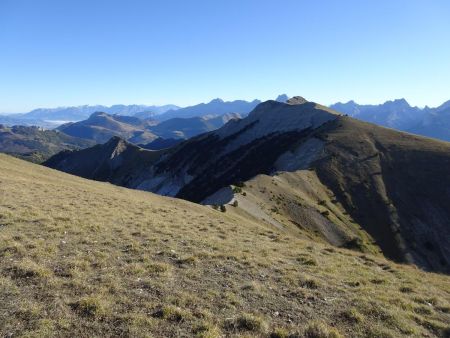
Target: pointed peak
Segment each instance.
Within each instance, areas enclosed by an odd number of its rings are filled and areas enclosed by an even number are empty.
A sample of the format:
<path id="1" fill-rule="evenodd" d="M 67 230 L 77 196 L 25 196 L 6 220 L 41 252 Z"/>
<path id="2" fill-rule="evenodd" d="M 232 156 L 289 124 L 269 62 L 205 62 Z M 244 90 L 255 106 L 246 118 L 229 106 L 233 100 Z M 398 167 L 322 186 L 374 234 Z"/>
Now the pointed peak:
<path id="1" fill-rule="evenodd" d="M 399 99 L 393 99 L 395 100 L 385 102 L 385 104 L 392 104 L 406 106 L 410 106 L 408 102 L 407 102 L 405 98 L 401 98 Z"/>
<path id="2" fill-rule="evenodd" d="M 405 104 L 404 103 L 408 104 L 407 100 L 404 98 L 399 99 L 394 100 L 394 102 L 399 103 Z"/>
<path id="3" fill-rule="evenodd" d="M 128 142 L 124 139 L 118 136 L 114 136 L 110 138 L 104 145 L 110 147 L 108 146 L 116 147 L 123 144 L 127 144 Z"/>

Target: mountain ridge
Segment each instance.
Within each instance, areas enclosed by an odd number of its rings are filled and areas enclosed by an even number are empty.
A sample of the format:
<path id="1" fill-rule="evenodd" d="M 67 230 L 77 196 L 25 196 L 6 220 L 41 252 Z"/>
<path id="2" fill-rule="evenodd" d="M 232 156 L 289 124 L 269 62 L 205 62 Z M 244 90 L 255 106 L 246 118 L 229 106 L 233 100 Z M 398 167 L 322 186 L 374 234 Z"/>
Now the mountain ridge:
<path id="1" fill-rule="evenodd" d="M 341 243 L 361 250 L 376 251 L 379 247 L 386 256 L 399 261 L 417 264 L 426 269 L 449 272 L 450 243 L 444 238 L 450 238 L 449 220 L 450 214 L 445 205 L 450 202 L 450 178 L 445 169 L 450 165 L 450 144 L 384 128 L 346 117 L 324 106 L 295 97 L 290 104 L 271 101 L 262 102 L 244 119 L 230 121 L 220 129 L 194 137 L 171 148 L 155 153 L 144 165 L 137 168 L 126 166 L 112 172 L 107 180 L 116 184 L 199 202 L 203 201 L 221 189 L 251 180 L 259 175 L 277 176 L 277 171 L 301 173 L 305 171 L 313 171 L 316 177 L 309 177 L 302 174 L 294 179 L 293 183 L 299 186 L 297 195 L 306 194 L 305 187 L 310 185 L 324 191 L 320 200 L 312 201 L 310 196 L 296 207 L 298 215 L 288 215 L 289 209 L 283 210 L 283 215 L 286 226 L 301 232 L 307 231 L 293 226 L 301 218 L 305 220 L 324 238 L 331 232 L 342 238 Z M 66 168 L 61 161 L 55 161 L 49 166 L 68 172 L 79 174 Z M 420 190 L 415 191 L 409 182 L 420 176 Z M 426 163 L 433 163 L 433 172 L 426 168 Z M 82 163 L 67 156 L 65 161 Z M 410 197 L 419 194 L 424 201 Z M 82 159 L 85 151 L 75 152 Z M 272 207 L 281 210 L 278 204 Z"/>
<path id="2" fill-rule="evenodd" d="M 237 113 L 241 115 L 245 115 L 253 109 L 257 104 L 262 102 L 256 99 L 250 102 L 244 100 L 224 101 L 221 99 L 214 99 L 207 103 L 202 103 L 192 106 L 181 108 L 175 111 L 171 110 L 157 116 L 157 119 L 161 120 L 165 120 L 176 117 L 180 117 L 187 118 L 196 116 L 201 117 L 207 115 L 221 115 L 229 113 Z"/>

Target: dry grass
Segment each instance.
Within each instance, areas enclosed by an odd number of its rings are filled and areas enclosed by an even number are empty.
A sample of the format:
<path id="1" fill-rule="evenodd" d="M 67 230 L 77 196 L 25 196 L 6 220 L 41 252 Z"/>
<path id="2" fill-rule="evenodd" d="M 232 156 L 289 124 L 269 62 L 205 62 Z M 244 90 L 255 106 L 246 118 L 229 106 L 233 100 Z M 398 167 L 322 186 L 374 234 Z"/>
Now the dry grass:
<path id="1" fill-rule="evenodd" d="M 113 336 L 145 337 L 180 336 L 219 337 L 223 336 L 324 337 L 350 337 L 444 336 L 449 333 L 450 281 L 448 276 L 426 273 L 409 266 L 398 265 L 377 256 L 364 255 L 291 236 L 286 232 L 239 216 L 186 202 L 81 179 L 0 154 L 0 335 L 29 337 L 74 336 L 78 337 Z"/>

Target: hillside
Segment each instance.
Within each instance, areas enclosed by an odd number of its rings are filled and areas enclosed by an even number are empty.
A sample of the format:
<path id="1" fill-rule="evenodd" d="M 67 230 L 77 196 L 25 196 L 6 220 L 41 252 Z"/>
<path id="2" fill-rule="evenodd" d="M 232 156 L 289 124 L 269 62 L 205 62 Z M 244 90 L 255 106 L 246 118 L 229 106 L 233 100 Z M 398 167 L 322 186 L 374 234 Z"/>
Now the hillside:
<path id="1" fill-rule="evenodd" d="M 218 130 L 195 137 L 172 148 L 152 154 L 152 160 L 138 166 L 128 164 L 109 172 L 108 181 L 124 186 L 209 204 L 233 203 L 234 194 L 228 186 L 243 183 L 249 186 L 248 181 L 260 175 L 267 175 L 286 180 L 277 189 L 261 188 L 264 194 L 254 192 L 239 201 L 242 211 L 266 222 L 288 228 L 300 236 L 314 236 L 335 245 L 373 253 L 379 252 L 396 261 L 416 264 L 424 269 L 449 273 L 450 269 L 450 190 L 450 176 L 447 169 L 450 164 L 450 144 L 378 127 L 343 116 L 328 108 L 297 97 L 289 100 L 287 104 L 269 100 L 259 105 L 244 119 L 231 121 Z M 51 167 L 88 178 L 105 180 L 96 170 L 73 169 L 73 163 L 89 163 L 90 156 L 83 150 L 46 163 Z M 105 158 L 111 157 L 107 150 Z"/>
<path id="2" fill-rule="evenodd" d="M 0 152 L 9 154 L 35 162 L 41 162 L 47 159 L 53 155 L 63 150 L 69 149 L 73 150 L 92 146 L 95 143 L 88 140 L 72 137 L 63 133 L 52 130 L 47 130 L 37 127 L 14 126 L 8 127 L 0 124 Z"/>
<path id="3" fill-rule="evenodd" d="M 395 264 L 380 257 L 337 248 L 293 236 L 288 232 L 242 216 L 231 207 L 224 213 L 196 204 L 83 179 L 0 154 L 0 303 L 0 335 L 5 336 L 99 336 L 166 337 L 187 336 L 210 337 L 230 336 L 293 337 L 349 337 L 448 336 L 450 317 L 450 281 L 448 277 L 420 271 L 412 267 Z"/>
<path id="4" fill-rule="evenodd" d="M 218 116 L 211 116 L 184 118 L 173 118 L 165 121 L 143 120 L 134 116 L 111 115 L 101 112 L 96 112 L 85 120 L 73 123 L 68 123 L 58 127 L 58 130 L 72 136 L 92 140 L 98 143 L 104 143 L 114 136 L 121 137 L 134 144 L 147 144 L 159 138 L 170 139 L 186 139 L 196 135 L 217 129 L 222 126 L 230 120 L 240 118 L 240 114 L 226 114 Z"/>
<path id="5" fill-rule="evenodd" d="M 138 118 L 118 115 L 111 115 L 101 112 L 96 112 L 87 119 L 79 122 L 64 124 L 57 129 L 71 136 L 92 140 L 98 143 L 104 143 L 114 136 L 119 136 L 128 140 L 134 143 L 147 143 L 152 141 L 158 137 L 146 129 L 150 125 L 150 121 L 144 121 Z"/>
<path id="6" fill-rule="evenodd" d="M 163 121 L 153 126 L 149 127 L 149 130 L 160 137 L 167 139 L 176 138 L 187 139 L 200 134 L 215 130 L 221 127 L 229 121 L 233 119 L 237 119 L 241 117 L 238 113 L 233 114 L 229 113 L 223 115 L 211 117 L 207 116 L 203 117 L 175 118 Z"/>

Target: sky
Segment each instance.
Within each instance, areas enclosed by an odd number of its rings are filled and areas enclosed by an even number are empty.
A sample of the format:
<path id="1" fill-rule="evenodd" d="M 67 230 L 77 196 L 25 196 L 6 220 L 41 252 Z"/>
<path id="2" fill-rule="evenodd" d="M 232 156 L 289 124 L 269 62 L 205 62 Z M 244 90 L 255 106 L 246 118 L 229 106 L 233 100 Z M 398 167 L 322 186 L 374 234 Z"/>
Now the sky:
<path id="1" fill-rule="evenodd" d="M 183 106 L 204 102 L 219 97 L 226 100 L 239 99 L 273 99 L 279 94 L 300 95 L 310 100 L 326 104 L 353 99 L 360 103 L 380 103 L 390 99 L 405 98 L 413 105 L 437 106 L 450 98 L 450 0 L 316 0 L 214 0 L 153 0 L 107 0 L 0 0 L 0 113 L 26 112 L 34 108 L 94 104 L 177 104 Z"/>

